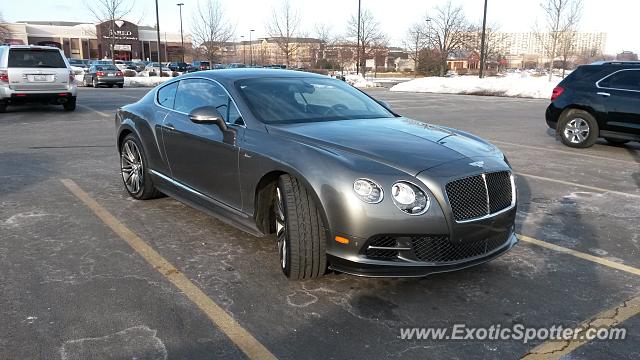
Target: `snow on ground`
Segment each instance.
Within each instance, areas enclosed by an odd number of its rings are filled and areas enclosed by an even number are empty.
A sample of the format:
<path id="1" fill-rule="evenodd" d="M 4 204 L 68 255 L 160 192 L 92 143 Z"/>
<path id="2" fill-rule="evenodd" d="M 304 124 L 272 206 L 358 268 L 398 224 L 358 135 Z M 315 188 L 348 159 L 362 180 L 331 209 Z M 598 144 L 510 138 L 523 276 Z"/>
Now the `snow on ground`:
<path id="1" fill-rule="evenodd" d="M 376 85 L 373 81 L 365 79 L 362 75 L 358 74 L 349 74 L 345 76 L 345 81 L 355 87 L 362 88 L 367 88 L 376 87 Z"/>
<path id="2" fill-rule="evenodd" d="M 562 78 L 554 76 L 553 81 L 549 82 L 547 76 L 535 77 L 531 76 L 527 73 L 521 74 L 510 74 L 504 77 L 489 77 L 481 79 L 476 76 L 438 77 L 429 77 L 416 79 L 395 85 L 389 90 L 400 92 L 423 92 L 457 94 L 468 94 L 533 98 L 550 98 L 553 89 Z"/>
<path id="3" fill-rule="evenodd" d="M 149 77 L 141 76 L 134 77 L 124 77 L 124 87 L 152 87 L 169 80 L 173 77 L 162 76 L 164 77 L 156 76 Z"/>

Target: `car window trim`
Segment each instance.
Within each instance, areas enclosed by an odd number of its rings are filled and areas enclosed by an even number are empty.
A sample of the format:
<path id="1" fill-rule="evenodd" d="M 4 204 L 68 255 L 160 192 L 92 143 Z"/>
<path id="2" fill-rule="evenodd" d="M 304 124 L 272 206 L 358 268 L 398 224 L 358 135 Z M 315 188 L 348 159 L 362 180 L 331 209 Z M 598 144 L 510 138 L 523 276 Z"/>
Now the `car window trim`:
<path id="1" fill-rule="evenodd" d="M 608 87 L 600 86 L 600 82 L 618 73 L 626 71 L 640 71 L 640 69 L 620 69 L 602 78 L 595 83 L 596 87 L 600 89 L 614 90 L 621 91 L 625 91 L 629 92 L 640 93 L 640 90 L 625 89 L 619 88 Z"/>
<path id="2" fill-rule="evenodd" d="M 226 124 L 238 126 L 246 128 L 246 124 L 245 119 L 243 115 L 238 108 L 234 99 L 227 90 L 222 84 L 215 80 L 204 77 L 188 77 L 169 82 L 158 88 L 155 92 L 154 99 L 154 103 L 158 106 L 167 110 L 180 114 L 185 115 L 190 115 L 187 113 L 183 112 L 172 109 L 164 106 L 159 103 L 158 99 L 158 95 L 159 90 L 174 83 L 177 83 L 181 81 L 195 79 L 201 79 L 210 81 L 220 86 L 225 92 L 236 109 L 242 120 L 242 124 L 231 124 L 225 120 Z M 177 91 L 179 88 L 179 84 L 176 90 L 176 97 L 177 95 Z M 175 99 L 174 102 L 175 105 Z"/>

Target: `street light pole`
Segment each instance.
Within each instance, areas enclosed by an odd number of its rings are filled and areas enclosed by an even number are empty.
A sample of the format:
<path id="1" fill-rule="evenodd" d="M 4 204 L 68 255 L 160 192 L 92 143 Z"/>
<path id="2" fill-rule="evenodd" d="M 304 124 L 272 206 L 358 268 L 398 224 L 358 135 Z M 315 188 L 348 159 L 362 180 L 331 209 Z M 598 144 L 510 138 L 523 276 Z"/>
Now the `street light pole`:
<path id="1" fill-rule="evenodd" d="M 155 0 L 156 20 L 157 43 L 158 59 L 158 61 L 160 69 L 159 74 L 161 78 L 163 75 L 162 71 L 161 52 L 160 48 L 161 44 L 160 32 L 159 23 L 159 13 L 158 0 Z"/>
<path id="2" fill-rule="evenodd" d="M 182 12 L 182 6 L 185 4 L 183 3 L 178 3 L 177 6 L 179 6 L 180 20 L 180 30 L 181 36 L 182 56 L 182 61 L 184 64 L 185 60 L 185 51 L 184 44 L 183 31 Z"/>
<path id="3" fill-rule="evenodd" d="M 487 1 L 489 0 L 485 0 L 484 3 L 484 12 L 482 28 L 481 42 L 480 65 L 479 74 L 479 78 L 483 78 L 484 76 L 484 70 L 486 58 L 485 43 L 486 26 L 487 8 Z"/>
<path id="4" fill-rule="evenodd" d="M 243 58 L 243 64 L 247 65 L 246 64 L 246 45 L 244 40 L 244 36 L 242 34 L 241 37 L 242 46 Z"/>
<path id="5" fill-rule="evenodd" d="M 357 74 L 359 74 L 360 68 L 360 45 L 361 17 L 361 0 L 358 0 L 358 4 L 357 29 L 357 52 L 356 57 L 357 61 L 356 66 L 356 70 Z"/>
<path id="6" fill-rule="evenodd" d="M 252 32 L 256 31 L 253 29 L 251 29 L 250 32 L 249 37 L 250 55 L 250 66 L 253 66 L 253 62 L 252 39 Z"/>

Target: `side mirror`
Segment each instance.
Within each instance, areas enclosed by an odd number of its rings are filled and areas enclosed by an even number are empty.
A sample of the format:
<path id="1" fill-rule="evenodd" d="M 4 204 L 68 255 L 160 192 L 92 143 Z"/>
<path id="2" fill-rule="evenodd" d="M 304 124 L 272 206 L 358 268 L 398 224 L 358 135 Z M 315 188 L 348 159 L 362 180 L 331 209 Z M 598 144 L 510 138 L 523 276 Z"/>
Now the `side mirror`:
<path id="1" fill-rule="evenodd" d="M 200 124 L 216 124 L 224 133 L 227 129 L 227 125 L 219 111 L 215 107 L 211 106 L 204 106 L 193 109 L 189 115 L 190 120 L 195 123 Z"/>

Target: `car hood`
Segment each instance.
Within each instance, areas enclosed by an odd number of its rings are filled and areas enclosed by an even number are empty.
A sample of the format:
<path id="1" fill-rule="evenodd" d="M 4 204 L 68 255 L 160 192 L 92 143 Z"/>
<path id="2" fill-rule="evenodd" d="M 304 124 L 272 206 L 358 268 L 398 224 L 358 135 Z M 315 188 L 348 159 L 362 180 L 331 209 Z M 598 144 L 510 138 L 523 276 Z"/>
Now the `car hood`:
<path id="1" fill-rule="evenodd" d="M 479 138 L 461 131 L 429 124 L 402 117 L 392 118 L 329 121 L 267 126 L 267 131 L 294 139 L 298 141 L 316 146 L 341 150 L 366 157 L 370 159 L 396 168 L 414 176 L 420 172 L 444 163 L 469 157 L 502 156 L 501 152 L 494 146 Z"/>

